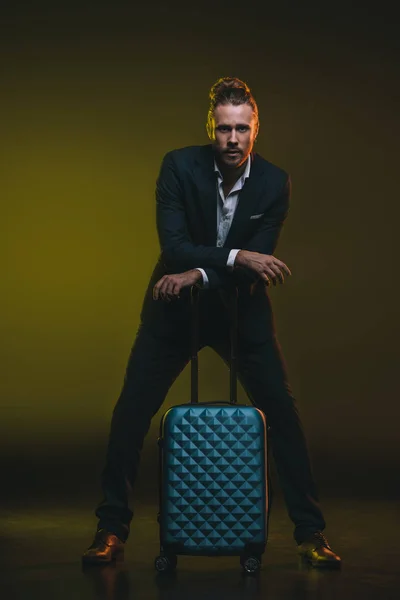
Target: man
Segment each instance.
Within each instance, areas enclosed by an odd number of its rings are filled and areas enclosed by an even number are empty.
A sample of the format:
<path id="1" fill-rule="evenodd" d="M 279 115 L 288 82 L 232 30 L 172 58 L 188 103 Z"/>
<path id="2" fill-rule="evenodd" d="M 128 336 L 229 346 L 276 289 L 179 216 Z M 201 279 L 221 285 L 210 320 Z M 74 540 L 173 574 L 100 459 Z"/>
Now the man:
<path id="1" fill-rule="evenodd" d="M 94 542 L 83 555 L 84 562 L 108 562 L 123 550 L 133 513 L 128 506 L 128 494 L 135 480 L 143 442 L 152 418 L 162 404 L 172 384 L 190 359 L 190 289 L 194 284 L 206 289 L 200 300 L 200 348 L 209 345 L 227 362 L 229 355 L 229 323 L 225 289 L 234 282 L 238 289 L 238 376 L 250 400 L 266 414 L 270 430 L 270 441 L 290 517 L 295 525 L 294 534 L 299 553 L 314 566 L 338 566 L 341 560 L 332 550 L 322 532 L 325 524 L 318 502 L 303 431 L 287 376 L 285 363 L 275 334 L 272 311 L 267 289 L 270 284 L 284 283 L 285 275 L 292 275 L 286 264 L 273 255 L 282 226 L 289 209 L 290 179 L 285 172 L 252 151 L 259 130 L 258 107 L 247 85 L 237 78 L 221 78 L 211 89 L 207 128 L 212 144 L 181 149 L 170 152 L 164 157 L 156 188 L 157 223 L 161 252 L 144 300 L 140 326 L 129 358 L 123 387 L 113 413 L 106 464 L 102 479 L 104 498 L 96 511 L 99 522 Z"/>

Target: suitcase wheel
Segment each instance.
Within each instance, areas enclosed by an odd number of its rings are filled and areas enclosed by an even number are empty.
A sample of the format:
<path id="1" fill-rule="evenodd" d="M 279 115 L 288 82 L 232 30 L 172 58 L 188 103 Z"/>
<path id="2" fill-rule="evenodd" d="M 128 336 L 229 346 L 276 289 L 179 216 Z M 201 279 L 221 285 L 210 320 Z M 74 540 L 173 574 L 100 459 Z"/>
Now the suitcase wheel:
<path id="1" fill-rule="evenodd" d="M 240 557 L 240 563 L 242 566 L 245 573 L 250 574 L 254 574 L 258 572 L 260 570 L 261 566 L 261 557 L 251 556 Z"/>
<path id="2" fill-rule="evenodd" d="M 156 557 L 154 564 L 155 564 L 155 569 L 160 573 L 165 573 L 173 571 L 177 565 L 177 559 L 176 555 L 166 555 L 162 554 Z"/>

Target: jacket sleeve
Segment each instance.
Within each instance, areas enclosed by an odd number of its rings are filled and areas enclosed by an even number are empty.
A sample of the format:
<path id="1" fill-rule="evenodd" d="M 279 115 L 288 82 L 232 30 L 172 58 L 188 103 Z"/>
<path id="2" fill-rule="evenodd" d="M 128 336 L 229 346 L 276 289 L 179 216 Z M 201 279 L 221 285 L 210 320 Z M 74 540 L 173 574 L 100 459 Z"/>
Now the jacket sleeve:
<path id="1" fill-rule="evenodd" d="M 182 186 L 178 176 L 176 164 L 172 151 L 164 157 L 156 186 L 156 218 L 157 228 L 163 260 L 169 269 L 176 272 L 180 272 L 198 267 L 207 268 L 225 268 L 228 258 L 230 249 L 212 246 L 194 245 L 191 239 L 187 226 Z"/>

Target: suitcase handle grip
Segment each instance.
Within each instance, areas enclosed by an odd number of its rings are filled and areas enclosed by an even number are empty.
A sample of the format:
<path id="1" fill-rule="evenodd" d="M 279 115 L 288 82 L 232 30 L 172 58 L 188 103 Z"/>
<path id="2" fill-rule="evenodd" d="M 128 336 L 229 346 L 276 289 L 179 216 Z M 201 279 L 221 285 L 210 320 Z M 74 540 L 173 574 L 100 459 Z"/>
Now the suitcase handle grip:
<path id="1" fill-rule="evenodd" d="M 200 291 L 197 286 L 191 286 L 191 293 L 192 338 L 191 351 L 191 403 L 199 403 L 198 386 L 199 379 L 198 360 L 199 326 L 199 299 Z M 230 329 L 230 359 L 229 363 L 230 377 L 230 404 L 237 404 L 237 333 L 238 325 L 237 304 L 238 290 L 236 286 L 229 289 L 229 304 L 230 320 L 231 324 Z"/>

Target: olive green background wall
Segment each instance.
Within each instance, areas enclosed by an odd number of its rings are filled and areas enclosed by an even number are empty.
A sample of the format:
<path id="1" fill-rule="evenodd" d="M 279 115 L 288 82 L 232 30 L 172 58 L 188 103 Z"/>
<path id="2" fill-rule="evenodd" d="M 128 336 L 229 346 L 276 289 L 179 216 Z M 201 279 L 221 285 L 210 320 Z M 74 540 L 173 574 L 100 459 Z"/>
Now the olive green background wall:
<path id="1" fill-rule="evenodd" d="M 111 413 L 121 387 L 128 354 L 136 332 L 143 295 L 158 253 L 155 219 L 154 187 L 161 159 L 167 150 L 186 145 L 207 143 L 205 128 L 209 88 L 219 76 L 234 75 L 248 81 L 259 104 L 261 128 L 256 150 L 291 173 L 293 190 L 291 210 L 276 253 L 294 273 L 284 286 L 271 290 L 278 332 L 320 479 L 362 481 L 379 478 L 391 483 L 391 469 L 398 464 L 399 383 L 398 248 L 399 195 L 397 187 L 399 123 L 398 44 L 390 13 L 347 12 L 340 3 L 332 9 L 284 3 L 278 8 L 265 3 L 251 7 L 217 4 L 210 12 L 179 2 L 132 8 L 119 4 L 79 3 L 62 6 L 8 7 L 3 15 L 0 92 L 1 142 L 1 244 L 4 258 L 1 280 L 1 384 L 0 435 L 3 467 L 9 475 L 11 488 L 29 475 L 34 483 L 42 471 L 82 473 L 77 480 L 96 482 L 102 464 Z M 227 394 L 228 373 L 220 359 L 206 348 L 201 354 L 201 397 L 215 400 Z M 153 480 L 158 417 L 145 444 L 142 474 Z M 171 390 L 164 407 L 188 399 L 189 373 L 188 368 Z"/>

